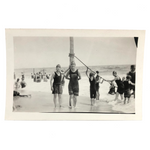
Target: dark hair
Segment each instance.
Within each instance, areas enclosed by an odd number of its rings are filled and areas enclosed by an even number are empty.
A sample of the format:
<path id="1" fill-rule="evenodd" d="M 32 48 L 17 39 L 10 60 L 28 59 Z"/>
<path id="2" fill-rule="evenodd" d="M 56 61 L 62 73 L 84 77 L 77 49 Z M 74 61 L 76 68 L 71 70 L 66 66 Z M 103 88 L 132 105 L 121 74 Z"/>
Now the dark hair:
<path id="1" fill-rule="evenodd" d="M 91 72 L 89 75 L 91 77 L 95 75 Z"/>
<path id="2" fill-rule="evenodd" d="M 131 80 L 132 77 L 129 75 L 127 75 L 126 78 L 127 79 Z"/>
<path id="3" fill-rule="evenodd" d="M 135 68 L 135 65 L 131 65 L 131 68 Z"/>
<path id="4" fill-rule="evenodd" d="M 115 71 L 113 71 L 113 74 L 117 74 L 117 72 Z"/>
<path id="5" fill-rule="evenodd" d="M 96 71 L 96 73 L 99 73 L 99 71 Z"/>

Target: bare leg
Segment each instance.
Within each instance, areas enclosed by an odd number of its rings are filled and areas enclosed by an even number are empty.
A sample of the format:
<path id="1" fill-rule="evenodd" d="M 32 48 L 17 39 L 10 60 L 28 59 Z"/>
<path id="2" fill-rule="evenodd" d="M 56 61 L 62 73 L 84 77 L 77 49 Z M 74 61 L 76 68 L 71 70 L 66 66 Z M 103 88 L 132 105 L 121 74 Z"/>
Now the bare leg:
<path id="1" fill-rule="evenodd" d="M 70 95 L 69 98 L 69 107 L 72 107 L 71 100 L 73 97 L 73 95 Z"/>
<path id="2" fill-rule="evenodd" d="M 128 98 L 128 104 L 130 102 L 130 98 Z"/>
<path id="3" fill-rule="evenodd" d="M 61 94 L 58 94 L 59 107 L 61 107 L 62 103 L 62 101 Z"/>
<path id="4" fill-rule="evenodd" d="M 77 96 L 73 95 L 73 104 L 75 108 L 76 106 L 77 100 Z"/>
<path id="5" fill-rule="evenodd" d="M 56 102 L 57 94 L 54 94 L 53 101 L 54 101 L 54 105 L 56 108 Z"/>
<path id="6" fill-rule="evenodd" d="M 126 97 L 124 100 L 124 104 L 126 104 Z"/>
<path id="7" fill-rule="evenodd" d="M 93 105 L 95 105 L 96 100 L 93 98 Z"/>
<path id="8" fill-rule="evenodd" d="M 100 90 L 96 91 L 96 99 L 99 100 L 99 91 Z"/>
<path id="9" fill-rule="evenodd" d="M 115 101 L 118 99 L 119 93 L 117 92 L 116 94 Z"/>
<path id="10" fill-rule="evenodd" d="M 123 100 L 123 94 L 120 94 L 121 100 Z"/>
<path id="11" fill-rule="evenodd" d="M 91 107 L 93 105 L 92 98 L 91 99 Z"/>

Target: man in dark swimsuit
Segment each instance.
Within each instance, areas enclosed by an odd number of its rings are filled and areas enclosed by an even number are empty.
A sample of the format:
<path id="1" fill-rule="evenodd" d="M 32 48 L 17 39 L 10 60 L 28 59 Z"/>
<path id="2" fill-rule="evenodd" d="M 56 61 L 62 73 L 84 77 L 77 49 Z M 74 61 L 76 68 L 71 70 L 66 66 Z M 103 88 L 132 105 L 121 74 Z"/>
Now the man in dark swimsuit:
<path id="1" fill-rule="evenodd" d="M 62 79 L 62 75 L 60 71 L 61 71 L 61 66 L 58 64 L 56 67 L 56 72 L 53 73 L 51 77 L 50 84 L 52 92 L 53 95 L 54 93 L 54 98 L 53 99 L 55 107 L 56 107 L 56 100 L 58 94 L 59 107 L 61 107 L 61 102 L 62 104 L 61 100 L 62 90 L 62 84 L 61 83 Z M 53 84 L 52 82 L 53 80 Z"/>
<path id="2" fill-rule="evenodd" d="M 131 77 L 131 82 L 135 84 L 136 77 L 135 66 L 136 65 L 131 65 L 131 71 L 126 75 L 130 75 Z M 133 94 L 135 99 L 135 85 L 131 85 L 130 88 L 132 91 L 133 89 L 133 93 L 131 95 Z"/>
<path id="3" fill-rule="evenodd" d="M 75 109 L 77 101 L 77 97 L 79 94 L 79 85 L 78 80 L 82 79 L 81 78 L 81 76 L 79 72 L 76 68 L 76 65 L 74 61 L 72 61 L 70 66 L 70 70 L 68 71 L 66 75 L 66 79 L 70 80 L 69 83 L 68 87 L 69 91 L 69 96 L 70 94 L 69 101 L 69 108 L 72 108 L 71 99 L 73 99 L 73 105 Z"/>

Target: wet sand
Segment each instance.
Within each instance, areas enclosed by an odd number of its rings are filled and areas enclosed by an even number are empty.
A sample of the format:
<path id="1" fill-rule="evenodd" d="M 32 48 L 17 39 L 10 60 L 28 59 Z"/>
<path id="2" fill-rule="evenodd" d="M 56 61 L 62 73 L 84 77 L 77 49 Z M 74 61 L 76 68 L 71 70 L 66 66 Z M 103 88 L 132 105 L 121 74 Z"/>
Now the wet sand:
<path id="1" fill-rule="evenodd" d="M 77 104 L 77 108 L 71 108 L 73 109 L 68 108 L 68 103 L 69 95 L 62 95 L 62 107 L 60 108 L 57 102 L 57 106 L 58 107 L 54 108 L 53 100 L 53 96 L 51 93 L 43 92 L 24 91 L 20 91 L 22 95 L 29 94 L 33 95 L 30 97 L 14 97 L 14 101 L 15 105 L 19 105 L 19 106 L 15 112 L 42 112 L 40 113 L 56 112 L 54 113 L 61 112 L 65 113 L 72 112 L 76 112 L 80 113 L 84 112 L 103 113 L 124 113 L 120 111 L 116 111 L 112 109 L 112 105 L 111 105 L 106 102 L 99 100 L 96 101 L 96 105 L 95 106 L 91 106 L 90 103 L 90 99 L 86 97 L 80 96 L 78 98 Z"/>
<path id="2" fill-rule="evenodd" d="M 77 108 L 75 109 L 69 109 L 68 106 L 69 97 L 68 92 L 68 80 L 65 80 L 65 85 L 63 90 L 62 99 L 62 106 L 64 107 L 60 108 L 58 106 L 54 108 L 53 100 L 53 96 L 50 89 L 50 81 L 44 82 L 42 81 L 38 83 L 32 81 L 34 80 L 30 78 L 26 78 L 25 81 L 27 83 L 27 87 L 24 88 L 19 90 L 20 94 L 32 94 L 31 98 L 25 97 L 14 97 L 14 101 L 15 105 L 19 105 L 22 106 L 17 108 L 16 112 L 67 112 L 83 112 L 104 113 L 131 113 L 135 113 L 135 101 L 132 97 L 131 99 L 131 103 L 125 105 L 122 103 L 124 102 L 119 100 L 117 103 L 113 101 L 115 97 L 115 95 L 109 95 L 108 93 L 109 89 L 109 85 L 107 82 L 103 82 L 103 84 L 100 84 L 100 100 L 96 100 L 96 106 L 91 106 L 90 99 L 89 82 L 87 77 L 82 77 L 82 80 L 79 81 L 80 90 L 77 103 Z M 106 79 L 110 79 L 113 77 L 109 76 L 105 76 Z"/>

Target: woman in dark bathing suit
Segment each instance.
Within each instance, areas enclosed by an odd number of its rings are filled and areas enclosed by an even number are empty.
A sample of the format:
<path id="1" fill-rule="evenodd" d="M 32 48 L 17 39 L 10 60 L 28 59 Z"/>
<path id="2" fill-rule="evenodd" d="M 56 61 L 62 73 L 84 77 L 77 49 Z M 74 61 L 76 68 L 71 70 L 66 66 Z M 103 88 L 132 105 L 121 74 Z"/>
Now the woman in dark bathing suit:
<path id="1" fill-rule="evenodd" d="M 70 97 L 69 98 L 69 108 L 72 108 L 71 99 L 73 99 L 73 106 L 75 109 L 77 101 L 77 97 L 79 94 L 79 85 L 78 80 L 82 79 L 81 78 L 81 76 L 78 70 L 77 68 L 76 70 L 76 66 L 75 62 L 71 62 L 70 69 L 67 73 L 66 75 L 66 79 L 70 80 L 69 83 L 68 88 Z"/>
<path id="2" fill-rule="evenodd" d="M 113 71 L 113 75 L 115 78 L 114 79 L 109 81 L 109 80 L 106 81 L 111 82 L 115 81 L 117 85 L 117 90 L 115 100 L 118 100 L 119 94 L 121 96 L 121 100 L 123 100 L 124 86 L 124 85 L 121 79 L 117 74 L 117 72 Z"/>

